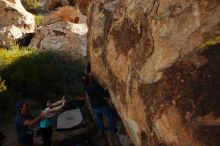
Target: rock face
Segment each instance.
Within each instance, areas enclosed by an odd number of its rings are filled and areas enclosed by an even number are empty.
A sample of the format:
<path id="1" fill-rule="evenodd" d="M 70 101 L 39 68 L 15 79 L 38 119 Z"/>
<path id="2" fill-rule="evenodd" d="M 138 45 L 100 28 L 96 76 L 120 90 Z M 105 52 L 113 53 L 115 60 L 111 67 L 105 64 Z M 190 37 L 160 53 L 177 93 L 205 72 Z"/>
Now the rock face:
<path id="1" fill-rule="evenodd" d="M 88 50 L 93 73 L 100 82 L 109 89 L 112 100 L 129 134 L 136 146 L 156 146 L 160 145 L 169 146 L 201 146 L 220 145 L 219 137 L 220 135 L 219 121 L 220 113 L 220 71 L 219 67 L 220 59 L 220 45 L 217 45 L 201 49 L 201 45 L 210 40 L 215 39 L 219 40 L 220 30 L 220 0 L 191 0 L 187 1 L 181 0 L 164 1 L 154 0 L 113 0 L 109 1 L 93 0 L 89 7 L 88 19 L 89 19 Z"/>
<path id="2" fill-rule="evenodd" d="M 87 29 L 88 29 L 86 24 L 76 24 L 68 22 L 57 22 L 57 23 L 46 26 L 36 31 L 35 35 L 32 40 L 30 44 L 31 47 L 33 47 L 37 48 L 42 51 L 52 51 L 57 52 L 64 55 L 66 57 L 70 57 L 76 59 L 76 60 L 86 56 L 87 52 L 86 53 L 87 46 L 86 41 L 87 33 Z"/>
<path id="3" fill-rule="evenodd" d="M 23 34 L 34 32 L 35 26 L 34 16 L 30 13 L 25 10 L 20 1 L 21 0 L 9 0 L 11 1 L 5 0 L 0 0 L 0 42 L 0 46 L 7 46 L 8 44 L 8 39 L 17 39 L 23 36 Z"/>

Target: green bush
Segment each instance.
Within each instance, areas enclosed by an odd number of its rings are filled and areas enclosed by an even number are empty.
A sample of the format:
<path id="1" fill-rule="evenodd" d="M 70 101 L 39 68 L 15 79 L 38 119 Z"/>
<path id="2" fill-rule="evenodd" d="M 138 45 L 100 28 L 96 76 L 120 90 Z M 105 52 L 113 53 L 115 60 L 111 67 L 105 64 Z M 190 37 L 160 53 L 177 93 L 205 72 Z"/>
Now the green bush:
<path id="1" fill-rule="evenodd" d="M 84 95 L 83 85 L 81 81 L 81 76 L 85 67 L 81 64 L 70 61 L 65 60 L 56 53 L 46 52 L 39 52 L 26 48 L 18 49 L 15 45 L 13 49 L 0 49 L 0 59 L 2 62 L 0 65 L 0 76 L 4 79 L 7 86 L 7 90 L 0 93 L 0 110 L 9 112 L 14 111 L 14 107 L 15 103 L 18 99 L 24 99 L 28 98 L 39 102 L 44 101 L 45 98 L 55 99 L 59 98 L 64 95 L 67 95 L 72 98 Z M 3 115 L 2 118 L 8 115 Z"/>
<path id="2" fill-rule="evenodd" d="M 19 58 L 23 56 L 29 55 L 35 53 L 34 49 L 28 48 L 23 48 L 19 47 L 19 45 L 14 43 L 10 43 L 10 48 L 8 49 L 0 48 L 0 70 L 1 70 L 5 67 L 11 64 Z"/>
<path id="3" fill-rule="evenodd" d="M 83 94 L 83 87 L 81 83 L 80 77 L 83 70 L 82 65 L 72 63 L 68 63 L 64 61 L 56 54 L 46 52 L 42 53 L 33 53 L 26 56 L 23 56 L 15 61 L 10 65 L 6 67 L 1 71 L 1 75 L 5 80 L 9 92 L 15 93 L 13 97 L 20 98 L 22 97 L 27 98 L 31 98 L 39 100 L 50 95 L 54 96 L 50 98 L 55 98 L 67 94 L 72 97 Z"/>
<path id="4" fill-rule="evenodd" d="M 42 26 L 44 21 L 42 20 L 44 20 L 44 16 L 39 14 L 40 15 L 36 15 L 35 18 L 35 22 L 37 27 Z"/>
<path id="5" fill-rule="evenodd" d="M 39 9 L 41 8 L 41 4 L 35 0 L 23 0 L 21 1 L 25 9 L 30 12 L 34 13 Z"/>

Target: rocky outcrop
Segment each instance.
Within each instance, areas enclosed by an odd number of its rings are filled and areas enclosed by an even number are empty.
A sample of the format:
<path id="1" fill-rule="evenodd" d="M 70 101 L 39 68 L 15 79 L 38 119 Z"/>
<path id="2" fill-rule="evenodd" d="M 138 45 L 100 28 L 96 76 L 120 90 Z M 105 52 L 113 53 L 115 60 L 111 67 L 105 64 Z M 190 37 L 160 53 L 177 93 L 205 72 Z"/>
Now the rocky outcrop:
<path id="1" fill-rule="evenodd" d="M 34 36 L 29 46 L 37 48 L 41 51 L 51 51 L 56 52 L 62 55 L 66 58 L 72 58 L 76 60 L 83 58 L 87 53 L 86 48 L 87 50 L 86 38 L 88 29 L 86 24 L 85 23 L 81 24 L 77 24 L 68 22 L 59 22 L 45 26 L 42 27 L 36 31 Z"/>
<path id="2" fill-rule="evenodd" d="M 9 42 L 9 39 L 17 39 L 23 36 L 24 34 L 29 33 L 34 31 L 35 27 L 35 25 L 34 16 L 30 13 L 25 10 L 20 1 L 21 0 L 15 0 L 17 1 L 12 0 L 8 1 L 9 0 L 0 0 L 0 42 L 0 46 L 7 46 Z"/>
<path id="3" fill-rule="evenodd" d="M 87 43 L 86 45 L 87 39 L 87 34 L 88 28 L 86 23 L 87 19 L 87 17 L 83 15 L 76 9 L 72 7 L 68 7 L 63 7 L 57 11 L 50 13 L 47 17 L 46 15 L 45 22 L 44 21 L 45 26 L 43 26 L 37 30 L 36 31 L 31 41 L 30 46 L 33 47 L 37 48 L 41 51 L 52 51 L 60 53 L 62 56 L 62 54 L 67 58 L 79 59 L 84 57 L 87 53 Z"/>
<path id="4" fill-rule="evenodd" d="M 109 1 L 93 0 L 89 7 L 89 18 L 88 50 L 93 73 L 99 81 L 109 89 L 112 100 L 129 134 L 136 146 L 156 146 L 160 145 L 175 146 L 201 146 L 220 145 L 218 137 L 220 136 L 219 127 L 220 105 L 220 81 L 219 77 L 220 73 L 219 65 L 220 61 L 220 52 L 219 45 L 201 49 L 201 46 L 206 42 L 213 39 L 219 39 L 220 31 L 220 1 L 196 0 L 185 1 L 181 0 L 164 1 L 154 0 L 113 0 Z"/>

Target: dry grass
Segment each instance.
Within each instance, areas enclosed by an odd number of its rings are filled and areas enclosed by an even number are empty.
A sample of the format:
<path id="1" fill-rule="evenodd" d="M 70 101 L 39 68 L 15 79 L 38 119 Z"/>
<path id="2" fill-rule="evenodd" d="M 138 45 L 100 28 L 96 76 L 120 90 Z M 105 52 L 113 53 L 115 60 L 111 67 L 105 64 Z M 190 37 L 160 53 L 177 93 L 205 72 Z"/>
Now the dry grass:
<path id="1" fill-rule="evenodd" d="M 80 16 L 81 14 L 76 8 L 68 6 L 66 6 L 61 8 L 57 11 L 55 11 L 49 14 L 45 19 L 45 23 L 46 25 L 58 22 L 66 22 L 68 21 L 74 23 L 78 23 L 80 20 Z"/>

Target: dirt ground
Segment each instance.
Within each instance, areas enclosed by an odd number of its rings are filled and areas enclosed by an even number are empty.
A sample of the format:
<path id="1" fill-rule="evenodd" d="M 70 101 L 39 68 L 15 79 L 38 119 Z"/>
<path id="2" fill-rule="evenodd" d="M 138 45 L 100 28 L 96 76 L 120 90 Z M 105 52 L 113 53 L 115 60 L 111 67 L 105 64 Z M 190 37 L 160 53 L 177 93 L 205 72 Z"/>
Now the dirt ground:
<path id="1" fill-rule="evenodd" d="M 16 136 L 15 125 L 12 123 L 9 124 L 1 128 L 1 131 L 6 135 L 6 139 L 4 141 L 4 146 L 16 146 L 17 142 L 16 141 Z M 71 130 L 70 132 L 66 132 L 54 131 L 53 133 L 53 137 L 52 141 L 53 145 L 51 146 L 58 146 L 58 142 L 63 140 L 63 139 L 67 138 L 71 136 Z M 36 137 L 35 135 L 34 140 L 34 146 L 40 146 L 42 145 L 42 141 L 40 136 Z"/>

